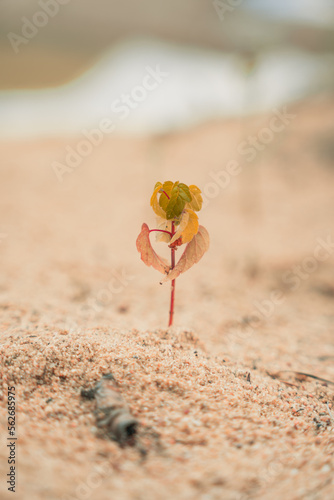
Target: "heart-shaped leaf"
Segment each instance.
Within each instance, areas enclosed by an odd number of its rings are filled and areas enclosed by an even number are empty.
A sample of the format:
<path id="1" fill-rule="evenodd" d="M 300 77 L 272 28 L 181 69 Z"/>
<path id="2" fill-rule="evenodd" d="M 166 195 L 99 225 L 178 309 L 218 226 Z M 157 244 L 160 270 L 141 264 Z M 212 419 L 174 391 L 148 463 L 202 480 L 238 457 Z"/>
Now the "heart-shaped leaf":
<path id="1" fill-rule="evenodd" d="M 208 232 L 204 227 L 200 225 L 197 233 L 187 245 L 180 259 L 174 269 L 170 270 L 165 278 L 160 282 L 163 283 L 172 280 L 176 278 L 182 273 L 186 271 L 199 261 L 207 250 L 208 250 L 210 241 Z"/>
<path id="2" fill-rule="evenodd" d="M 169 273 L 170 267 L 168 262 L 162 257 L 157 254 L 154 250 L 150 242 L 149 235 L 149 228 L 145 222 L 142 225 L 141 231 L 136 241 L 137 250 L 140 252 L 142 261 L 148 266 L 151 266 L 155 269 L 163 274 Z"/>

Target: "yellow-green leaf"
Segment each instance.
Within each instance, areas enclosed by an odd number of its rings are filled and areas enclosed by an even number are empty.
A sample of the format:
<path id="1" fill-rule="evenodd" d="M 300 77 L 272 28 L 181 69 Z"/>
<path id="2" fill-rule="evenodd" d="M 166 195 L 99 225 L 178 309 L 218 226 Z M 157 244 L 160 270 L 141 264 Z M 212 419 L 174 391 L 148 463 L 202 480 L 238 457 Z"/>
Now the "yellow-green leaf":
<path id="1" fill-rule="evenodd" d="M 163 183 L 161 190 L 165 191 L 161 193 L 159 200 L 159 204 L 162 209 L 166 212 L 167 206 L 169 202 L 174 184 L 172 181 L 167 181 Z"/>
<path id="2" fill-rule="evenodd" d="M 166 219 L 166 214 L 164 210 L 160 207 L 158 200 L 158 193 L 162 187 L 162 183 L 158 182 L 155 186 L 150 202 L 150 204 L 154 211 L 158 216 Z"/>
<path id="3" fill-rule="evenodd" d="M 194 185 L 190 185 L 189 188 L 190 193 L 192 198 L 191 202 L 187 204 L 187 208 L 189 208 L 196 211 L 199 211 L 202 207 L 203 200 L 201 195 L 201 191 L 198 187 Z"/>
<path id="4" fill-rule="evenodd" d="M 198 218 L 197 214 L 193 211 L 189 209 L 185 209 L 182 214 L 180 223 L 176 232 L 170 242 L 171 244 L 179 238 L 182 237 L 182 244 L 190 242 L 195 235 L 197 234 L 199 225 Z"/>

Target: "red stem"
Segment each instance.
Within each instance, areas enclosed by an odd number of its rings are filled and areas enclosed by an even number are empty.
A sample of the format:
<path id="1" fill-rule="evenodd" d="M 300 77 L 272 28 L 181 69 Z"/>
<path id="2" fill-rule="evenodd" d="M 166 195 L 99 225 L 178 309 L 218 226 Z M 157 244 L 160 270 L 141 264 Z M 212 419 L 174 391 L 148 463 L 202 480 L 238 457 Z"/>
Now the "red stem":
<path id="1" fill-rule="evenodd" d="M 173 234 L 170 232 L 166 230 L 155 229 L 151 229 L 150 231 L 149 229 L 149 233 L 155 231 L 163 232 L 168 234 L 172 237 Z"/>
<path id="2" fill-rule="evenodd" d="M 171 283 L 171 292 L 170 307 L 169 318 L 169 322 L 168 326 L 172 326 L 173 322 L 174 308 L 175 286 L 175 278 Z M 171 270 L 174 269 L 175 265 L 175 249 L 171 247 Z M 175 233 L 174 228 L 174 222 L 172 222 L 172 237 Z"/>

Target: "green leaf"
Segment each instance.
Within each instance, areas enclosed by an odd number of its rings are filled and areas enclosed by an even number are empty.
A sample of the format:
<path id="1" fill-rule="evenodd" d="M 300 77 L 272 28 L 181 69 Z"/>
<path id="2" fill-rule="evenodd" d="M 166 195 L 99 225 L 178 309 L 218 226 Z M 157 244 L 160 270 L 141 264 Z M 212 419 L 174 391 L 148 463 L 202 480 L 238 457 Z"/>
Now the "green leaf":
<path id="1" fill-rule="evenodd" d="M 180 183 L 179 185 L 178 183 L 179 192 L 179 196 L 187 202 L 191 202 L 192 198 L 190 191 L 188 186 L 182 183 Z"/>
<path id="2" fill-rule="evenodd" d="M 168 220 L 176 218 L 180 216 L 184 208 L 186 203 L 191 201 L 191 195 L 188 187 L 184 184 L 177 181 L 174 184 L 171 190 L 171 195 L 168 204 L 164 205 L 166 212 L 166 216 Z"/>
<path id="3" fill-rule="evenodd" d="M 180 216 L 185 206 L 186 202 L 186 201 L 182 199 L 179 195 L 178 190 L 176 190 L 172 195 L 168 203 L 166 210 L 166 216 L 168 220 L 173 219 Z"/>

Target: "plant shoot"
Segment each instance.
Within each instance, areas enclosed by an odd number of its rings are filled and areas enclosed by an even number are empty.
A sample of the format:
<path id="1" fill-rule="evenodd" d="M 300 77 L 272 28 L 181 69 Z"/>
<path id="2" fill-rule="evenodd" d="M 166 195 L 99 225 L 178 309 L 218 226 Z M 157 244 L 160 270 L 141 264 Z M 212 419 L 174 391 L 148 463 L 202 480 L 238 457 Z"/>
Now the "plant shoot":
<path id="1" fill-rule="evenodd" d="M 173 324 L 175 292 L 175 281 L 178 276 L 186 271 L 200 260 L 209 247 L 209 234 L 203 226 L 199 225 L 197 213 L 201 208 L 203 202 L 200 189 L 194 185 L 188 185 L 178 182 L 167 181 L 163 183 L 157 182 L 154 188 L 150 203 L 157 217 L 157 228 L 151 230 L 144 222 L 136 242 L 137 248 L 144 263 L 165 275 L 160 284 L 171 280 L 171 293 L 169 319 L 168 327 Z M 156 232 L 156 241 L 167 243 L 171 251 L 171 259 L 169 263 L 155 252 L 150 241 L 151 232 Z M 174 261 L 177 248 L 185 244 L 185 248 L 178 262 Z"/>

